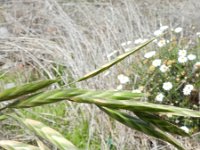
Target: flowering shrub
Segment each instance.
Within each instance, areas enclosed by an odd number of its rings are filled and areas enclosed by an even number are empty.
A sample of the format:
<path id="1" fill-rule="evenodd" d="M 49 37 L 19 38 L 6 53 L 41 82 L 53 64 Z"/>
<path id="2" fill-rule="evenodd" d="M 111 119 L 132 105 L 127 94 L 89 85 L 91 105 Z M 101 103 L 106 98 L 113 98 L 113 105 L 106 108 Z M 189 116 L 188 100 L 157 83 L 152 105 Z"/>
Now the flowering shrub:
<path id="1" fill-rule="evenodd" d="M 191 108 L 199 111 L 199 88 L 197 85 L 200 79 L 199 77 L 200 73 L 200 62 L 198 54 L 198 44 L 191 46 L 186 41 L 182 42 L 182 39 L 178 38 L 179 34 L 183 29 L 179 27 L 172 31 L 172 37 L 165 36 L 160 39 L 166 44 L 160 45 L 159 41 L 154 43 L 160 48 L 157 50 L 151 51 L 144 54 L 144 58 L 142 62 L 142 65 L 146 66 L 140 75 L 141 79 L 138 84 L 143 86 L 145 91 L 149 92 L 148 99 L 150 102 L 160 103 L 177 106 Z M 180 117 L 171 117 L 170 120 L 185 128 L 188 127 L 191 132 L 195 130 L 200 130 L 200 124 L 199 120 L 189 119 L 183 119 Z"/>
<path id="2" fill-rule="evenodd" d="M 191 45 L 191 40 L 181 36 L 183 33 L 183 28 L 179 27 L 170 30 L 167 26 L 162 26 L 154 32 L 154 36 L 159 36 L 154 42 L 154 49 L 148 51 L 143 54 L 141 62 L 133 63 L 134 73 L 137 73 L 140 79 L 137 82 L 138 90 L 142 92 L 148 92 L 147 101 L 158 103 L 183 107 L 199 110 L 199 88 L 197 84 L 200 80 L 200 66 L 199 45 L 198 40 L 200 34 L 196 34 L 197 36 L 197 41 L 194 45 L 194 41 Z M 192 119 L 184 119 L 181 117 L 174 117 L 170 116 L 169 120 L 178 125 L 183 127 L 184 130 L 189 130 L 191 132 L 200 130 L 200 121 Z M 170 34 L 162 35 L 167 29 Z M 142 42 L 142 38 L 138 41 Z M 128 81 L 127 76 L 125 81 Z M 133 77 L 129 77 L 132 79 Z M 123 87 L 117 88 L 119 89 Z"/>

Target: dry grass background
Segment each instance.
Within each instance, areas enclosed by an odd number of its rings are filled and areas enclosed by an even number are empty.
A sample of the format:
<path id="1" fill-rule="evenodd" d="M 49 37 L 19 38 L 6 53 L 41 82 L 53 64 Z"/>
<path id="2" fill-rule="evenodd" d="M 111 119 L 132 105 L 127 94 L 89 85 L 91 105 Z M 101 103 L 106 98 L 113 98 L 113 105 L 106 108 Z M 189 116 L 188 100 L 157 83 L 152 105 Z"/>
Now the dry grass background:
<path id="1" fill-rule="evenodd" d="M 125 41 L 134 40 L 138 38 L 150 38 L 152 34 L 161 24 L 170 26 L 173 28 L 179 26 L 184 27 L 184 34 L 190 36 L 200 29 L 200 14 L 198 13 L 200 6 L 200 2 L 193 0 L 168 0 L 164 1 L 160 0 L 92 0 L 85 1 L 81 0 L 2 0 L 0 2 L 0 64 L 2 70 L 17 74 L 20 83 L 29 81 L 32 74 L 37 72 L 38 76 L 44 76 L 51 78 L 55 78 L 55 70 L 57 71 L 60 66 L 64 68 L 61 73 L 63 80 L 66 85 L 71 80 L 80 77 L 108 61 L 107 55 L 116 50 L 123 54 L 124 50 L 120 44 Z M 111 137 L 117 150 L 143 150 L 174 149 L 170 146 L 162 143 L 144 135 L 126 128 L 119 123 L 115 123 L 93 106 L 81 105 L 74 105 L 70 103 L 70 107 L 66 119 L 71 121 L 68 127 L 73 131 L 73 126 L 80 123 L 80 116 L 79 111 L 84 112 L 82 115 L 89 123 L 88 140 L 86 149 L 96 149 L 90 146 L 91 141 L 95 139 L 99 140 L 101 144 L 100 149 L 104 150 L 108 149 L 107 139 Z M 100 75 L 92 79 L 79 83 L 78 87 L 98 89 L 115 89 L 117 85 L 116 75 L 120 73 L 129 73 L 129 59 L 123 65 L 119 65 L 111 69 L 109 75 Z M 180 139 L 189 150 L 196 150 L 200 149 L 199 140 L 195 138 L 190 140 L 188 139 Z"/>

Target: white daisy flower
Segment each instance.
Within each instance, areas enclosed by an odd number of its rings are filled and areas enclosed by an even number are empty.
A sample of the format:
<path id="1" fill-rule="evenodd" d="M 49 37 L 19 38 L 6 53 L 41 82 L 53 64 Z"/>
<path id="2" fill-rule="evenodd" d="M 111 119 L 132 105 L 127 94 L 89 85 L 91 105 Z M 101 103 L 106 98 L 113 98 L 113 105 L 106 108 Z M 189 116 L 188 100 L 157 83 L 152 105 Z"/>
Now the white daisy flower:
<path id="1" fill-rule="evenodd" d="M 160 66 L 160 71 L 164 73 L 169 70 L 169 67 L 164 64 Z"/>
<path id="2" fill-rule="evenodd" d="M 159 29 L 160 30 L 156 30 L 153 34 L 156 36 L 160 36 L 163 32 L 163 31 Z"/>
<path id="3" fill-rule="evenodd" d="M 189 133 L 189 128 L 185 126 L 181 126 L 183 127 L 179 127 L 187 133 Z"/>
<path id="4" fill-rule="evenodd" d="M 157 45 L 160 47 L 162 47 L 166 45 L 166 41 L 167 40 L 163 39 L 159 41 L 158 40 Z"/>
<path id="5" fill-rule="evenodd" d="M 192 91 L 194 88 L 194 86 L 190 84 L 189 84 L 185 86 L 183 90 L 183 94 L 186 95 L 190 95 Z"/>
<path id="6" fill-rule="evenodd" d="M 179 50 L 178 53 L 179 56 L 186 56 L 187 55 L 187 51 L 185 50 Z"/>
<path id="7" fill-rule="evenodd" d="M 162 31 L 164 31 L 168 29 L 170 27 L 168 26 L 161 26 L 160 29 Z"/>
<path id="8" fill-rule="evenodd" d="M 180 63 L 184 63 L 187 62 L 188 58 L 187 60 L 187 57 L 183 56 L 179 56 L 178 59 L 179 64 Z"/>
<path id="9" fill-rule="evenodd" d="M 153 57 L 156 53 L 156 51 L 149 51 L 151 52 L 147 52 L 144 56 L 145 58 L 149 58 Z"/>
<path id="10" fill-rule="evenodd" d="M 125 84 L 129 82 L 130 81 L 129 77 L 126 76 L 122 74 L 118 75 L 117 77 L 121 84 Z"/>
<path id="11" fill-rule="evenodd" d="M 122 90 L 123 89 L 123 85 L 119 84 L 121 85 L 118 85 L 116 89 L 118 90 Z"/>
<path id="12" fill-rule="evenodd" d="M 161 59 L 155 59 L 152 63 L 153 66 L 156 67 L 160 66 L 161 64 Z"/>
<path id="13" fill-rule="evenodd" d="M 196 59 L 196 55 L 192 54 L 190 54 L 187 56 L 188 60 L 192 60 L 191 61 Z"/>
<path id="14" fill-rule="evenodd" d="M 155 98 L 156 101 L 162 102 L 164 97 L 165 96 L 161 93 L 159 93 Z"/>
<path id="15" fill-rule="evenodd" d="M 190 90 L 193 90 L 194 88 L 194 86 L 190 84 L 186 85 L 186 88 Z"/>
<path id="16" fill-rule="evenodd" d="M 163 83 L 163 89 L 167 91 L 171 90 L 173 87 L 172 83 L 170 82 L 167 82 Z"/>
<path id="17" fill-rule="evenodd" d="M 174 29 L 174 32 L 179 33 L 184 29 L 180 27 L 178 27 Z"/>

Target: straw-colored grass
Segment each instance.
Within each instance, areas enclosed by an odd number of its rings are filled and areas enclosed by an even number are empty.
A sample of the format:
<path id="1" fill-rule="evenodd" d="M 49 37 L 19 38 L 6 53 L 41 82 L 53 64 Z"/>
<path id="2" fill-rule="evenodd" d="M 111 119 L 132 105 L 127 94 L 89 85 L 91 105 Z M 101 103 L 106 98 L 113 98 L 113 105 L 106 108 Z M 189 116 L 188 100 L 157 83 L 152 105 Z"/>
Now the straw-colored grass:
<path id="1" fill-rule="evenodd" d="M 57 77 L 61 77 L 62 81 L 52 87 L 58 88 L 80 78 L 87 73 L 98 68 L 111 59 L 108 55 L 117 49 L 119 55 L 125 51 L 120 44 L 129 40 L 133 41 L 140 37 L 145 38 L 149 38 L 155 29 L 162 24 L 167 24 L 173 27 L 181 26 L 187 28 L 184 32 L 191 38 L 193 33 L 199 30 L 199 19 L 198 8 L 199 4 L 196 0 L 184 1 L 179 0 L 174 2 L 158 0 L 154 1 L 119 0 L 113 1 L 87 1 L 39 0 L 9 0 L 1 2 L 0 19 L 1 24 L 0 31 L 0 60 L 1 70 L 7 73 L 3 80 L 1 80 L 1 88 L 8 83 L 20 84 L 41 78 L 48 78 L 53 79 Z M 87 149 L 115 149 L 119 150 L 130 149 L 172 149 L 174 148 L 147 136 L 131 130 L 118 123 L 114 122 L 96 107 L 83 104 L 73 104 L 69 102 L 67 103 L 55 104 L 26 110 L 23 113 L 31 117 L 44 121 L 66 135 L 68 139 L 72 139 L 75 145 L 80 144 L 79 147 Z M 133 57 L 130 58 L 110 69 L 109 75 L 103 74 L 76 84 L 77 88 L 108 89 L 114 90 L 117 85 L 116 75 L 120 73 L 125 73 L 129 74 Z M 2 139 L 8 139 L 19 140 L 26 143 L 32 140 L 30 135 L 26 134 L 26 139 L 19 135 L 24 135 L 15 123 L 10 121 L 0 124 Z M 184 138 L 182 141 L 187 149 L 199 149 L 198 138 L 196 138 L 189 140 Z M 57 120 L 66 120 L 67 128 L 63 125 L 57 123 Z M 80 124 L 83 124 L 84 131 L 80 131 Z M 81 132 L 85 138 L 82 138 L 76 133 Z M 8 125 L 12 126 L 10 130 L 5 130 L 5 126 L 10 129 Z M 76 85 L 72 84 L 69 86 L 73 87 Z M 137 61 L 139 57 L 133 59 Z M 193 136 L 198 137 L 198 134 Z"/>

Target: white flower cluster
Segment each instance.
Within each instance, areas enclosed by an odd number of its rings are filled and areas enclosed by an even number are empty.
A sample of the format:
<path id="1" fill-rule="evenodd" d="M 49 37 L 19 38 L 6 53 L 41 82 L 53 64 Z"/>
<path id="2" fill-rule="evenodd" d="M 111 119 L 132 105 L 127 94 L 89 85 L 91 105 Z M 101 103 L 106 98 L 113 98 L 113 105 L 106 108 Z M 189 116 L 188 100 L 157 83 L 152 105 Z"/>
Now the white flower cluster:
<path id="1" fill-rule="evenodd" d="M 192 91 L 194 88 L 194 86 L 190 84 L 189 84 L 185 86 L 183 90 L 183 94 L 186 95 L 190 95 Z"/>
<path id="2" fill-rule="evenodd" d="M 160 68 L 159 68 L 161 72 L 165 73 L 166 72 L 169 70 L 169 67 L 165 65 L 166 64 L 161 65 L 162 64 L 162 60 L 160 59 L 155 59 L 152 63 L 153 66 L 155 67 L 159 67 L 160 66 Z"/>
<path id="3" fill-rule="evenodd" d="M 152 34 L 154 34 L 154 36 L 159 36 L 163 34 L 165 30 L 166 31 L 169 27 L 170 26 L 162 26 Z M 156 38 L 154 41 L 156 44 L 157 42 L 158 47 L 162 47 L 166 45 L 166 43 L 170 42 L 169 41 L 164 39 L 159 40 L 159 42 Z"/>
<path id="4" fill-rule="evenodd" d="M 192 54 L 187 55 L 187 51 L 185 50 L 179 50 L 178 53 L 179 58 L 178 56 L 178 62 L 181 63 L 186 63 L 189 59 L 191 61 L 196 59 L 196 55 Z"/>
<path id="5" fill-rule="evenodd" d="M 166 44 L 170 42 L 171 41 L 161 38 L 163 39 L 157 40 L 156 38 L 153 42 L 157 44 L 157 46 L 161 48 L 162 47 L 166 45 Z"/>
<path id="6" fill-rule="evenodd" d="M 187 62 L 187 59 L 188 61 L 186 54 L 187 56 L 187 51 L 185 50 L 179 50 L 178 52 L 179 58 L 178 56 L 178 61 L 179 63 L 183 63 Z"/>

